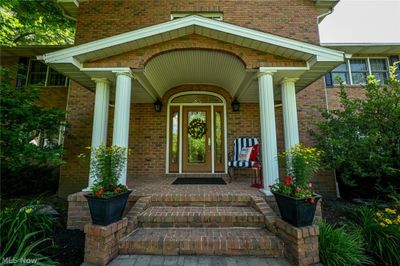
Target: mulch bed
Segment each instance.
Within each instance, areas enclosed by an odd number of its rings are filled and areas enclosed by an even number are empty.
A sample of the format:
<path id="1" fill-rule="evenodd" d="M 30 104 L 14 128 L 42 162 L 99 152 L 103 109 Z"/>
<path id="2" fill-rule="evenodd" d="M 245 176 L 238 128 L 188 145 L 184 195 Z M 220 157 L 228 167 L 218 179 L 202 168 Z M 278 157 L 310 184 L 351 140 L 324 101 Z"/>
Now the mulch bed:
<path id="1" fill-rule="evenodd" d="M 84 254 L 84 247 L 85 237 L 84 232 L 76 229 L 74 230 L 61 229 L 56 231 L 54 235 L 54 239 L 56 247 L 56 255 L 52 259 L 58 262 L 62 265 L 71 266 L 79 265 L 83 262 Z"/>
<path id="2" fill-rule="evenodd" d="M 356 207 L 357 207 L 361 206 L 350 201 L 342 199 L 323 199 L 322 202 L 322 216 L 325 221 L 330 224 L 339 224 L 343 223 L 346 219 L 346 216 L 347 210 Z"/>

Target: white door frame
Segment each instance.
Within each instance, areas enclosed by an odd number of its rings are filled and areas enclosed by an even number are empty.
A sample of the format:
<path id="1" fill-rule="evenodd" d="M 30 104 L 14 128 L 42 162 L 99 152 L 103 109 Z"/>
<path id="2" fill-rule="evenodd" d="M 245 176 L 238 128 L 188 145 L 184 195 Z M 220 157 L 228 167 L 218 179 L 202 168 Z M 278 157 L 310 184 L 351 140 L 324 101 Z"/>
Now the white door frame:
<path id="1" fill-rule="evenodd" d="M 169 98 L 167 106 L 167 113 L 166 144 L 166 163 L 165 167 L 166 171 L 166 174 L 169 174 L 169 162 L 170 140 L 170 106 L 179 106 L 179 114 L 180 112 L 179 121 L 179 169 L 178 173 L 182 174 L 182 137 L 182 116 L 183 106 L 210 106 L 211 108 L 211 147 L 211 158 L 212 168 L 211 173 L 214 174 L 215 173 L 214 150 L 214 106 L 223 106 L 224 118 L 224 156 L 225 168 L 224 173 L 226 174 L 228 169 L 227 168 L 227 122 L 226 101 L 224 97 L 219 94 L 213 92 L 203 91 L 186 91 L 175 94 Z M 222 100 L 222 103 L 171 103 L 174 98 L 184 95 L 189 95 L 191 94 L 199 94 L 210 95 L 215 96 Z M 192 174 L 197 174 L 195 173 L 189 173 Z"/>

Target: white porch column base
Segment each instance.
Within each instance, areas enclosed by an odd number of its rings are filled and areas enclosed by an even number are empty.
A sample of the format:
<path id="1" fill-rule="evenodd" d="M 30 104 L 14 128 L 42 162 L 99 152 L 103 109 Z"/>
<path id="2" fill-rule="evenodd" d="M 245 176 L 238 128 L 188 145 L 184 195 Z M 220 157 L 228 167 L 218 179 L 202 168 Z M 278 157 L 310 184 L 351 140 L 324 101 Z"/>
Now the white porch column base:
<path id="1" fill-rule="evenodd" d="M 92 138 L 91 147 L 97 147 L 101 145 L 106 145 L 107 139 L 108 117 L 109 105 L 110 85 L 109 81 L 105 78 L 93 78 L 92 80 L 96 82 L 95 101 L 93 121 Z M 82 190 L 84 191 L 90 191 L 95 179 L 95 178 L 91 173 L 91 168 L 89 174 L 88 187 Z M 91 161 L 93 156 L 91 155 Z"/>
<path id="2" fill-rule="evenodd" d="M 113 136 L 112 145 L 123 147 L 128 149 L 129 131 L 130 114 L 131 94 L 131 81 L 132 75 L 130 71 L 122 71 L 120 72 L 115 72 L 117 76 L 116 85 L 115 104 L 114 117 L 113 132 Z M 127 173 L 127 160 L 119 178 L 119 183 L 126 185 Z"/>
<path id="3" fill-rule="evenodd" d="M 284 135 L 285 148 L 286 150 L 299 143 L 299 136 L 298 123 L 297 112 L 296 99 L 295 82 L 299 79 L 293 78 L 286 78 L 281 82 L 282 105 L 283 113 Z"/>
<path id="4" fill-rule="evenodd" d="M 261 72 L 258 79 L 259 85 L 259 97 L 260 111 L 261 145 L 263 169 L 263 176 L 264 188 L 262 192 L 267 195 L 272 195 L 268 187 L 272 185 L 279 176 L 277 152 L 277 147 L 274 103 L 273 76 L 273 72 Z"/>

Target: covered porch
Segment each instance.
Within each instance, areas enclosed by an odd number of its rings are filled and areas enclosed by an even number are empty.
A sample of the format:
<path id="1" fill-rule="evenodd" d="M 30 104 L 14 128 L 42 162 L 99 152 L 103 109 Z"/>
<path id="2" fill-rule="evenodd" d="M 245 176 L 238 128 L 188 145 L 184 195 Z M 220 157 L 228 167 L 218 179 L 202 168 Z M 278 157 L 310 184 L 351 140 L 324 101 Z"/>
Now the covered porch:
<path id="1" fill-rule="evenodd" d="M 191 16 L 141 29 L 44 55 L 42 59 L 52 67 L 68 76 L 77 83 L 95 92 L 91 145 L 95 147 L 101 145 L 116 145 L 132 149 L 132 141 L 143 131 L 139 126 L 132 130 L 132 117 L 144 104 L 151 105 L 157 101 L 163 105 L 161 113 L 145 114 L 151 117 L 146 120 L 163 121 L 158 125 L 152 126 L 164 132 L 161 146 L 164 154 L 152 160 L 164 177 L 171 173 L 184 174 L 189 173 L 183 163 L 185 156 L 182 141 L 178 147 L 178 163 L 174 170 L 170 163 L 172 146 L 170 139 L 170 127 L 171 99 L 183 91 L 176 88 L 187 85 L 220 87 L 221 111 L 225 118 L 223 129 L 222 168 L 215 163 L 216 149 L 214 123 L 210 124 L 210 139 L 206 145 L 210 146 L 210 155 L 209 174 L 227 173 L 228 153 L 232 151 L 232 138 L 243 137 L 240 132 L 231 126 L 235 122 L 230 119 L 233 115 L 230 105 L 232 101 L 236 100 L 243 104 L 255 106 L 258 127 L 256 136 L 260 139 L 263 169 L 263 180 L 266 188 L 279 177 L 277 157 L 278 152 L 275 107 L 282 105 L 284 147 L 288 148 L 299 142 L 299 134 L 296 103 L 296 93 L 317 79 L 326 72 L 343 61 L 343 53 L 313 45 L 197 16 Z M 141 177 L 131 170 L 135 162 L 128 159 L 120 183 L 129 184 L 131 178 Z M 196 95 L 197 90 L 189 87 L 185 91 Z M 94 178 L 88 177 L 87 189 L 91 187 Z M 113 110 L 113 118 L 109 119 L 110 105 Z M 184 140 L 184 134 L 180 132 L 179 142 Z M 268 188 L 263 193 L 269 195 Z M 240 110 L 235 116 L 241 116 Z M 133 110 L 132 105 L 138 106 Z"/>

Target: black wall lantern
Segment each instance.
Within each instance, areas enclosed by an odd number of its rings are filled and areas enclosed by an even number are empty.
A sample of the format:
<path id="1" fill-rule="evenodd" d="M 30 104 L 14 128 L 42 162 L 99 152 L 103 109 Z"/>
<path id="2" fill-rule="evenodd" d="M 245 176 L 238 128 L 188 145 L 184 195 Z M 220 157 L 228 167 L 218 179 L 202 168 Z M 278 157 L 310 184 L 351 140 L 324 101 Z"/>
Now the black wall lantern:
<path id="1" fill-rule="evenodd" d="M 154 104 L 154 108 L 156 112 L 161 112 L 162 108 L 162 102 L 159 100 L 157 100 Z"/>
<path id="2" fill-rule="evenodd" d="M 238 112 L 240 109 L 240 104 L 237 100 L 236 97 L 232 102 L 231 104 L 232 108 L 232 109 L 234 112 Z"/>

